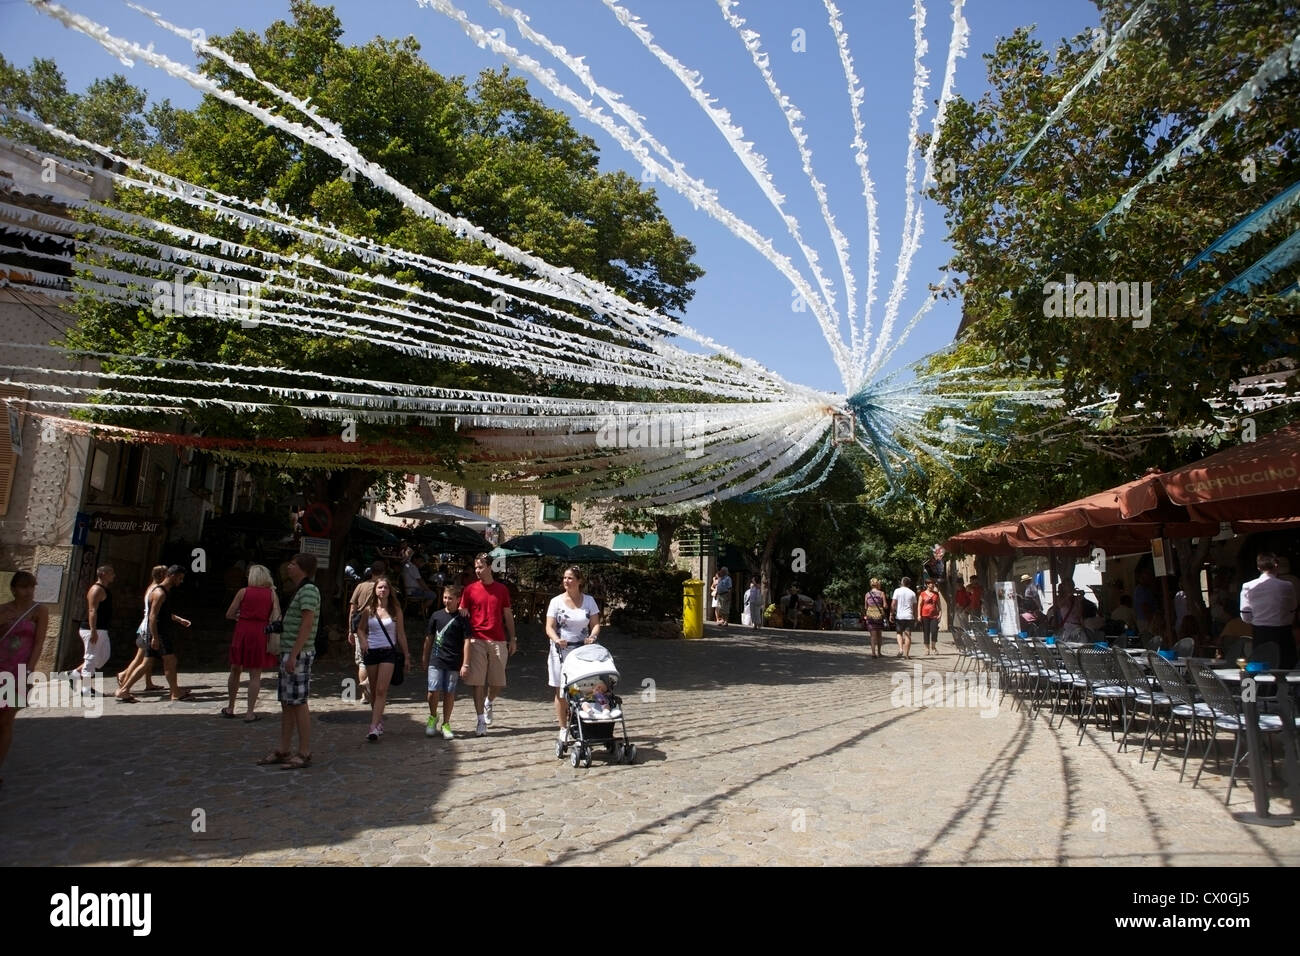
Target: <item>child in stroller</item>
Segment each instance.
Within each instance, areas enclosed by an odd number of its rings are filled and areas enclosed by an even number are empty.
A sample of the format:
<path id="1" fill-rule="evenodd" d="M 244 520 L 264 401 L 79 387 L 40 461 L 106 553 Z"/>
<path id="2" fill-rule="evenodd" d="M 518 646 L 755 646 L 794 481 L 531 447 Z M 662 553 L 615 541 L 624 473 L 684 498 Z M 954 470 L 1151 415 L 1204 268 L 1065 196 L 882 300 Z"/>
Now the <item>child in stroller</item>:
<path id="1" fill-rule="evenodd" d="M 556 758 L 562 759 L 569 748 L 572 766 L 590 766 L 593 747 L 602 744 L 615 762 L 634 763 L 637 749 L 628 738 L 621 700 L 613 691 L 617 686 L 619 675 L 610 652 L 600 644 L 578 646 L 566 655 L 561 668 L 562 687 L 568 700 L 568 735 L 555 743 Z"/>

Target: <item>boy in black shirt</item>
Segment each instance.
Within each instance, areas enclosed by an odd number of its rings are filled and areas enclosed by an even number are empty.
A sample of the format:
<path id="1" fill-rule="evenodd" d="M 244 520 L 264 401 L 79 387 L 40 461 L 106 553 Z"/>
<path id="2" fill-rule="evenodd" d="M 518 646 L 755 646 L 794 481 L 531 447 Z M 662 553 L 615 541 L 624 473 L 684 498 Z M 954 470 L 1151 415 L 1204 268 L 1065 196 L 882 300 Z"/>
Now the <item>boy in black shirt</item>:
<path id="1" fill-rule="evenodd" d="M 424 647 L 423 662 L 428 674 L 428 704 L 431 712 L 426 722 L 426 736 L 432 737 L 440 733 L 447 741 L 454 738 L 450 723 L 458 678 L 464 675 L 468 653 L 470 633 L 467 619 L 457 614 L 462 590 L 459 585 L 448 585 L 443 590 L 443 609 L 434 612 L 429 621 Z M 440 727 L 437 716 L 439 695 L 443 702 L 443 719 Z"/>

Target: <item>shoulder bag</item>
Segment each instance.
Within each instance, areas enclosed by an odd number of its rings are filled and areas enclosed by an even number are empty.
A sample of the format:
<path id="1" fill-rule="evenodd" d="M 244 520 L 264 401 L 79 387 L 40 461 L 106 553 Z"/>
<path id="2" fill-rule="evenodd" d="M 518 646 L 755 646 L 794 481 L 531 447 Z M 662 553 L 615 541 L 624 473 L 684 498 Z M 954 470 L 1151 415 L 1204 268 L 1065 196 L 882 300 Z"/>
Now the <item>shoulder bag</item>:
<path id="1" fill-rule="evenodd" d="M 394 643 L 383 622 L 376 614 L 375 620 L 376 620 L 393 650 L 395 655 L 394 670 L 390 683 L 391 686 L 400 686 L 404 681 L 405 673 L 404 675 L 405 655 Z"/>

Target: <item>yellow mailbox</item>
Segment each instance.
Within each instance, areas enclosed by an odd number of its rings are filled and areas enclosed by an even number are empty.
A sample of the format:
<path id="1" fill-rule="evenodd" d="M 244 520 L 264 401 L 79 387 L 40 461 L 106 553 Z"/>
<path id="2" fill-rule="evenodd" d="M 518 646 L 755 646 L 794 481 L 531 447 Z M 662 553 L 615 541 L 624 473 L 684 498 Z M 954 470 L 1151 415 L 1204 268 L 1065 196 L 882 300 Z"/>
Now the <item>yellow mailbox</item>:
<path id="1" fill-rule="evenodd" d="M 704 582 L 700 580 L 688 580 L 683 583 L 683 631 L 687 639 L 699 639 L 703 637 L 703 626 L 705 617 L 704 596 Z"/>

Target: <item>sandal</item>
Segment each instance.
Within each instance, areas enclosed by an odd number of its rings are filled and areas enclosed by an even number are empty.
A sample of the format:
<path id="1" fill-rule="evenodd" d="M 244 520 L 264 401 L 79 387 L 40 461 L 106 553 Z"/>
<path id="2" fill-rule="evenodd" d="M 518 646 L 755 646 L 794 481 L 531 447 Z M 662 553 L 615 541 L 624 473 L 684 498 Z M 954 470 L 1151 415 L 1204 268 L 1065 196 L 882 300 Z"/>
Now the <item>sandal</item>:
<path id="1" fill-rule="evenodd" d="M 273 751 L 257 761 L 257 765 L 270 765 L 285 764 L 290 758 L 290 752 Z"/>
<path id="2" fill-rule="evenodd" d="M 283 762 L 281 769 L 302 769 L 310 767 L 312 762 L 312 758 L 311 754 L 304 755 L 302 754 L 297 754 Z"/>
<path id="3" fill-rule="evenodd" d="M 232 711 L 225 707 L 220 710 L 220 716 L 228 719 L 232 719 L 236 716 Z"/>
<path id="4" fill-rule="evenodd" d="M 242 722 L 247 723 L 259 722 L 262 718 L 262 714 L 254 714 L 244 718 Z M 233 714 L 228 716 L 234 716 Z"/>
<path id="5" fill-rule="evenodd" d="M 129 694 L 124 695 L 115 695 L 115 699 L 120 703 L 129 704 L 134 704 L 139 703 L 139 699 L 134 696 Z"/>

